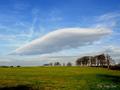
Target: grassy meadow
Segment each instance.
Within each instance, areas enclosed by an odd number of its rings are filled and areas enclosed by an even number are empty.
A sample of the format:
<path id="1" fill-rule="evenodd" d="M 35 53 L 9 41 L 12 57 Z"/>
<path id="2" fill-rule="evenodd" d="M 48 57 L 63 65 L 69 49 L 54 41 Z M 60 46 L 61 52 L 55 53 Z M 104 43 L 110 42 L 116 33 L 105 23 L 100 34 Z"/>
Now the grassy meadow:
<path id="1" fill-rule="evenodd" d="M 104 68 L 88 67 L 19 67 L 20 68 L 16 67 L 12 68 L 0 68 L 0 90 L 120 90 L 120 71 L 113 70 L 109 70 Z M 23 89 L 20 89 L 21 88 Z"/>

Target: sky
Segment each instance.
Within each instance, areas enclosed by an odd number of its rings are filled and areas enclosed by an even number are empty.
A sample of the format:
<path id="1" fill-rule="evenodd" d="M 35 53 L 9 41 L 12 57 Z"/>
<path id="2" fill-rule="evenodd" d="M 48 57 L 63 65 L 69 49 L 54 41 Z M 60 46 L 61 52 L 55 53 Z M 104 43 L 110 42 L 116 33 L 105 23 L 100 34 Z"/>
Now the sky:
<path id="1" fill-rule="evenodd" d="M 75 62 L 75 60 L 79 57 L 86 55 L 94 55 L 102 53 L 110 54 L 113 59 L 114 59 L 116 63 L 120 63 L 120 27 L 120 0 L 1 0 L 0 3 L 0 65 L 28 65 L 26 66 L 35 65 L 40 65 L 51 62 L 59 61 L 63 63 L 71 62 Z"/>

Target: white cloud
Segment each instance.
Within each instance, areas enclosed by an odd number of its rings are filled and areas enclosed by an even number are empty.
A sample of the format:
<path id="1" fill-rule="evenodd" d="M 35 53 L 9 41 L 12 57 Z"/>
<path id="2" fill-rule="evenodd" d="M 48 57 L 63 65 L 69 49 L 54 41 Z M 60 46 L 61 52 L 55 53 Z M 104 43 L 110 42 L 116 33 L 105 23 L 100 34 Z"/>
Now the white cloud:
<path id="1" fill-rule="evenodd" d="M 50 53 L 56 52 L 67 49 L 76 48 L 82 46 L 89 45 L 99 40 L 103 37 L 110 34 L 111 32 L 112 31 L 106 28 L 63 28 L 65 29 L 60 29 L 47 34 L 48 35 L 46 35 L 31 42 L 26 45 L 23 46 L 17 49 L 10 54 L 21 55 L 38 55 Z"/>

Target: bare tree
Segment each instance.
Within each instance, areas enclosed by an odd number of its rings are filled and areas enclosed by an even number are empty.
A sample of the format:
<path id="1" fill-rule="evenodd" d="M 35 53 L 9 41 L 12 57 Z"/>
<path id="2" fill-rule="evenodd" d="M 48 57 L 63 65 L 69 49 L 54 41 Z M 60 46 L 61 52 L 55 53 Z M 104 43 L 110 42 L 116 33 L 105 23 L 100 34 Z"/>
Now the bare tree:
<path id="1" fill-rule="evenodd" d="M 76 60 L 76 65 L 78 65 L 82 66 L 82 65 L 86 66 L 90 64 L 90 56 L 85 56 Z"/>
<path id="2" fill-rule="evenodd" d="M 58 62 L 56 62 L 55 61 L 54 66 L 60 66 L 62 65 Z"/>
<path id="3" fill-rule="evenodd" d="M 72 66 L 72 64 L 73 63 L 69 62 L 68 61 L 67 66 Z"/>
<path id="4" fill-rule="evenodd" d="M 91 64 L 91 66 L 95 66 L 96 64 L 96 58 L 95 58 L 92 56 L 90 60 Z"/>
<path id="5" fill-rule="evenodd" d="M 53 65 L 52 61 L 50 64 L 49 62 L 49 66 L 53 66 Z"/>
<path id="6" fill-rule="evenodd" d="M 79 57 L 76 61 L 76 65 L 78 66 L 82 66 L 82 59 L 80 58 Z"/>
<path id="7" fill-rule="evenodd" d="M 86 56 L 82 59 L 84 59 L 84 65 L 86 65 L 86 67 L 89 63 L 89 56 Z"/>
<path id="8" fill-rule="evenodd" d="M 107 54 L 106 56 L 108 69 L 110 68 L 110 62 L 112 61 L 112 57 L 111 59 L 110 55 Z"/>
<path id="9" fill-rule="evenodd" d="M 103 67 L 106 63 L 106 59 L 104 54 L 101 54 L 94 57 L 95 59 L 96 57 L 97 66 L 102 66 Z"/>
<path id="10" fill-rule="evenodd" d="M 63 63 L 63 66 L 65 66 L 65 63 Z"/>

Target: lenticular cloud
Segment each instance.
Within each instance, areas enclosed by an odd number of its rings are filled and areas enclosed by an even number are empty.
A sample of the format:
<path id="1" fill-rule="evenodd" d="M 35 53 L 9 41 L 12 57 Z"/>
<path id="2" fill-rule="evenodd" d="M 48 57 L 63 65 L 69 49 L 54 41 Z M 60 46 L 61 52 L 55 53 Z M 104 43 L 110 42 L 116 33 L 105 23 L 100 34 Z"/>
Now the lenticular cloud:
<path id="1" fill-rule="evenodd" d="M 44 36 L 35 40 L 34 40 L 26 45 L 22 46 L 11 53 L 11 54 L 18 55 L 38 55 L 51 53 L 56 52 L 67 49 L 76 48 L 78 47 L 92 44 L 94 42 L 99 40 L 103 37 L 110 34 L 112 32 L 109 29 L 105 28 L 66 28 L 62 29 L 56 30 L 52 32 L 51 32 Z"/>

